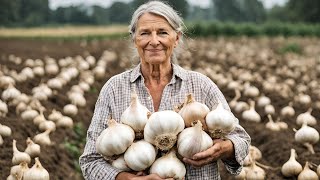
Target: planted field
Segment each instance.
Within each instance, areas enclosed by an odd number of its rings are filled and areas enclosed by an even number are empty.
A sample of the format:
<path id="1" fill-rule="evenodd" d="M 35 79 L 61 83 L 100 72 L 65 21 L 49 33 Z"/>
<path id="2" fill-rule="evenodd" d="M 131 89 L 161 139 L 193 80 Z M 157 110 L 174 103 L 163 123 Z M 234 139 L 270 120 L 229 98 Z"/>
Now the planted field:
<path id="1" fill-rule="evenodd" d="M 42 165 L 49 173 L 51 179 L 82 179 L 77 164 L 79 156 L 83 150 L 85 134 L 91 119 L 98 94 L 103 85 L 110 77 L 131 67 L 135 62 L 131 60 L 132 55 L 128 40 L 74 41 L 64 41 L 0 40 L 0 91 L 2 104 L 0 111 L 1 118 L 0 123 L 11 128 L 11 135 L 2 135 L 3 142 L 0 146 L 0 179 L 6 179 L 10 174 L 10 169 L 13 165 L 13 140 L 16 140 L 17 149 L 23 152 L 27 147 L 26 141 L 28 137 L 40 144 L 41 150 L 38 156 Z M 289 160 L 291 149 L 295 149 L 297 155 L 296 160 L 303 166 L 310 161 L 310 168 L 315 172 L 320 162 L 320 145 L 318 140 L 296 140 L 295 135 L 301 129 L 303 121 L 307 121 L 308 125 L 316 133 L 310 133 L 306 139 L 316 138 L 317 134 L 320 130 L 319 122 L 320 116 L 320 41 L 316 38 L 239 38 L 192 39 L 186 43 L 178 62 L 182 67 L 200 72 L 210 77 L 219 87 L 224 94 L 239 122 L 247 131 L 252 139 L 252 145 L 258 148 L 261 152 L 262 157 L 255 160 L 266 173 L 266 179 L 296 179 L 297 177 L 285 177 L 281 171 L 281 166 Z M 55 123 L 46 126 L 35 123 L 35 117 L 41 115 L 41 111 L 46 120 Z M 70 119 L 63 122 L 52 119 L 52 114 L 57 111 Z M 39 141 L 34 137 L 50 128 L 46 141 Z M 232 179 L 226 172 L 221 165 L 222 179 Z M 25 118 L 26 111 L 34 110 L 37 114 L 32 117 Z M 277 128 L 270 119 L 286 125 Z M 8 93 L 8 89 L 14 89 L 19 94 Z M 31 168 L 35 161 L 33 157 L 28 165 Z M 285 107 L 291 109 L 285 113 L 281 110 Z M 43 88 L 40 92 L 49 92 L 45 95 L 36 91 Z"/>

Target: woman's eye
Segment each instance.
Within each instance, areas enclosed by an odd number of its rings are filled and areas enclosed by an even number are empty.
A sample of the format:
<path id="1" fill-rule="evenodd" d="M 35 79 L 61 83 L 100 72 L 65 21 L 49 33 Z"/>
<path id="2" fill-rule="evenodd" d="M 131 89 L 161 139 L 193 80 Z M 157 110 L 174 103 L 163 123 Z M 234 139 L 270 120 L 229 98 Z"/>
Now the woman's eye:
<path id="1" fill-rule="evenodd" d="M 149 33 L 145 32 L 141 32 L 143 33 L 140 33 L 140 35 L 147 35 Z"/>
<path id="2" fill-rule="evenodd" d="M 158 34 L 168 34 L 166 31 L 162 31 Z"/>

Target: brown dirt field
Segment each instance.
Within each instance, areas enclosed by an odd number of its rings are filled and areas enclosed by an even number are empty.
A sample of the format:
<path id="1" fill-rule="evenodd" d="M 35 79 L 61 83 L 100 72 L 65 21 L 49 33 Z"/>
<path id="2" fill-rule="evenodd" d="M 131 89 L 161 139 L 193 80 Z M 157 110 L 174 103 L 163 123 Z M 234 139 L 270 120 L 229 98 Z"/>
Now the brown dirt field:
<path id="1" fill-rule="evenodd" d="M 123 71 L 127 66 L 120 65 L 121 58 L 129 58 L 128 54 L 129 50 L 127 40 L 108 40 L 87 42 L 86 45 L 75 41 L 9 40 L 0 40 L 0 65 L 8 67 L 10 69 L 21 70 L 24 66 L 14 64 L 7 59 L 10 54 L 20 57 L 24 60 L 29 58 L 34 59 L 42 59 L 47 56 L 57 59 L 69 56 L 74 57 L 78 55 L 85 56 L 89 54 L 93 55 L 96 59 L 100 58 L 104 50 L 116 51 L 119 55 L 116 63 L 110 65 L 105 79 L 97 81 L 93 84 L 92 90 L 84 94 L 87 101 L 87 107 L 81 108 L 77 116 L 73 117 L 74 123 L 82 123 L 86 131 L 88 128 L 98 94 L 103 84 L 113 75 Z M 291 148 L 296 149 L 298 156 L 298 160 L 303 166 L 306 160 L 320 165 L 320 150 L 319 141 L 314 147 L 316 154 L 312 155 L 301 145 L 293 141 L 294 133 L 293 128 L 298 128 L 295 122 L 297 114 L 304 112 L 308 108 L 295 105 L 296 113 L 294 118 L 284 120 L 288 123 L 289 129 L 279 132 L 272 132 L 265 129 L 265 125 L 267 118 L 262 109 L 256 109 L 261 115 L 262 123 L 252 123 L 243 121 L 240 114 L 235 114 L 240 121 L 240 123 L 247 131 L 252 139 L 252 144 L 260 149 L 263 157 L 259 162 L 277 169 L 278 170 L 269 170 L 265 169 L 267 173 L 267 179 L 291 179 L 281 176 L 280 168 L 289 158 Z M 73 163 L 78 159 L 74 159 L 71 153 L 63 146 L 63 142 L 75 140 L 77 135 L 71 129 L 58 129 L 50 136 L 55 145 L 41 148 L 42 152 L 39 158 L 44 168 L 48 170 L 51 179 L 76 179 L 82 179 L 81 174 L 77 173 Z M 26 148 L 25 138 L 32 137 L 39 132 L 38 128 L 33 125 L 32 122 L 24 122 L 15 112 L 15 107 L 9 107 L 9 112 L 5 118 L 1 118 L 0 123 L 11 127 L 13 134 L 11 137 L 3 137 L 4 143 L 0 148 L 0 179 L 6 179 L 10 173 L 12 154 L 12 140 L 16 138 L 19 151 Z M 75 80 L 70 83 L 53 98 L 51 98 L 42 104 L 47 108 L 46 116 L 54 108 L 61 111 L 64 105 L 68 103 L 66 92 L 78 80 Z M 16 86 L 20 91 L 30 95 L 32 88 L 40 83 L 41 78 L 34 78 L 32 82 L 18 83 Z M 272 101 L 278 114 L 279 110 L 288 103 L 288 100 L 282 98 L 275 94 L 268 94 Z M 234 93 L 227 89 L 222 87 L 222 91 L 228 101 L 233 98 Z M 320 109 L 315 109 L 311 114 L 320 120 Z M 233 179 L 221 168 L 222 179 Z M 198 59 L 205 58 L 196 51 L 192 52 L 194 59 Z M 192 68 L 196 69 L 200 67 L 195 60 L 192 64 Z M 320 131 L 319 124 L 315 128 Z M 319 101 L 319 99 L 313 98 L 313 101 Z M 83 144 L 78 148 L 83 149 Z M 272 46 L 272 42 L 268 45 Z"/>

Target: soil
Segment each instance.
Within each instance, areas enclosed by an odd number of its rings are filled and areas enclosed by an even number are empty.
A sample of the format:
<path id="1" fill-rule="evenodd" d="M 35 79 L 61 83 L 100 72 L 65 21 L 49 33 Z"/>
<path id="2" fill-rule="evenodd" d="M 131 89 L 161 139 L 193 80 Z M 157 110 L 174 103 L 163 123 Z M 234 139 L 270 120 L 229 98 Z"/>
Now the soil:
<path id="1" fill-rule="evenodd" d="M 16 65 L 8 60 L 8 56 L 12 54 L 25 60 L 29 58 L 34 59 L 43 59 L 48 56 L 57 60 L 61 58 L 69 57 L 93 55 L 98 60 L 105 50 L 115 51 L 118 55 L 117 61 L 108 67 L 106 77 L 102 80 L 96 80 L 91 89 L 95 90 L 86 92 L 85 97 L 87 101 L 86 107 L 80 108 L 78 114 L 72 118 L 75 123 L 83 124 L 85 132 L 89 126 L 98 93 L 104 83 L 113 75 L 123 71 L 131 65 L 130 58 L 130 48 L 127 47 L 128 40 L 104 40 L 87 42 L 69 41 L 57 41 L 53 40 L 49 41 L 39 40 L 0 40 L 0 62 L 1 68 L 6 67 L 10 70 L 15 70 L 20 71 L 26 66 L 22 65 Z M 306 111 L 309 107 L 296 104 L 294 107 L 296 111 L 295 117 L 288 119 L 282 119 L 289 125 L 288 129 L 277 132 L 273 132 L 265 128 L 265 124 L 268 120 L 267 116 L 262 109 L 257 108 L 263 122 L 259 123 L 248 122 L 242 119 L 241 114 L 234 113 L 241 124 L 252 138 L 252 145 L 256 146 L 262 153 L 262 159 L 257 161 L 275 169 L 265 169 L 267 175 L 267 179 L 297 179 L 295 178 L 286 178 L 281 174 L 280 167 L 289 159 L 291 147 L 295 149 L 298 155 L 297 161 L 303 165 L 308 161 L 318 165 L 320 164 L 320 149 L 319 142 L 314 146 L 315 154 L 311 154 L 305 147 L 294 141 L 294 130 L 299 128 L 295 122 L 297 115 Z M 66 150 L 63 142 L 75 140 L 78 135 L 71 129 L 65 129 L 59 128 L 49 136 L 55 145 L 41 147 L 41 154 L 39 158 L 44 168 L 48 170 L 51 179 L 58 180 L 63 179 L 82 179 L 81 174 L 76 169 L 75 164 L 78 160 L 74 158 L 73 154 Z M 13 138 L 17 140 L 17 148 L 22 152 L 26 147 L 26 137 L 33 137 L 40 132 L 33 123 L 22 120 L 20 116 L 15 114 L 15 107 L 9 105 L 9 112 L 6 117 L 0 119 L 0 123 L 9 126 L 13 132 L 11 137 L 3 137 L 4 142 L 0 147 L 0 179 L 6 179 L 10 173 L 12 154 L 13 156 L 12 145 Z M 63 106 L 69 103 L 66 93 L 74 84 L 79 83 L 76 78 L 54 96 L 43 103 L 46 109 L 45 117 L 53 108 L 62 112 Z M 37 77 L 29 81 L 15 84 L 18 90 L 31 96 L 31 89 L 39 84 L 43 79 Z M 281 108 L 288 104 L 290 100 L 281 97 L 277 94 L 268 93 L 276 110 L 276 116 L 279 116 L 279 112 Z M 216 63 L 209 60 L 199 51 L 191 51 L 193 59 L 189 59 L 192 69 L 202 68 L 198 60 L 203 60 L 207 63 Z M 229 102 L 234 96 L 234 92 L 224 87 L 219 87 Z M 221 165 L 221 173 L 222 179 L 234 179 L 227 172 Z M 320 110 L 315 107 L 311 114 L 317 118 L 315 119 L 320 119 Z M 275 48 L 273 40 L 266 44 L 269 45 L 271 50 Z M 209 40 L 196 40 L 196 43 L 204 43 Z M 320 101 L 313 94 L 312 101 Z M 80 144 L 79 147 L 82 152 L 84 144 Z M 320 132 L 320 128 L 318 124 L 315 128 Z M 234 44 L 237 40 L 231 40 Z M 0 89 L 0 95 L 4 91 Z M 311 42 L 309 41 L 303 40 L 303 42 Z M 224 64 L 228 67 L 228 62 Z M 30 164 L 35 164 L 33 160 Z"/>

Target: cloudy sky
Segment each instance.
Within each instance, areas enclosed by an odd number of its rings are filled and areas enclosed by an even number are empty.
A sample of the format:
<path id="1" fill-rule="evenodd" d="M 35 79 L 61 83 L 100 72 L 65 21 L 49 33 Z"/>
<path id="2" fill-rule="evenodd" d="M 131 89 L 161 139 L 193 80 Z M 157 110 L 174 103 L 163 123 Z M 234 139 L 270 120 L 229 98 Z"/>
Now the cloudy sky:
<path id="1" fill-rule="evenodd" d="M 114 0 L 49 0 L 49 4 L 50 8 L 55 9 L 60 6 L 66 6 L 73 5 L 84 4 L 93 5 L 91 4 L 100 5 L 106 7 L 110 6 Z M 259 0 L 262 1 L 265 7 L 268 8 L 273 7 L 271 6 L 278 4 L 278 5 L 282 5 L 288 0 Z M 197 5 L 204 7 L 208 6 L 210 0 L 187 0 L 190 4 Z M 132 0 L 130 0 L 118 0 L 116 1 L 128 2 Z"/>

